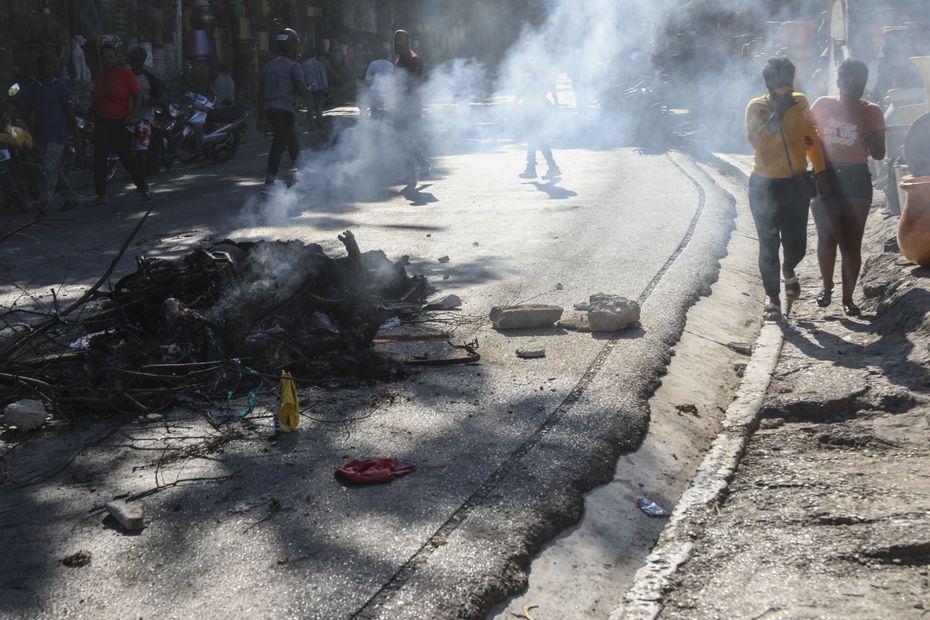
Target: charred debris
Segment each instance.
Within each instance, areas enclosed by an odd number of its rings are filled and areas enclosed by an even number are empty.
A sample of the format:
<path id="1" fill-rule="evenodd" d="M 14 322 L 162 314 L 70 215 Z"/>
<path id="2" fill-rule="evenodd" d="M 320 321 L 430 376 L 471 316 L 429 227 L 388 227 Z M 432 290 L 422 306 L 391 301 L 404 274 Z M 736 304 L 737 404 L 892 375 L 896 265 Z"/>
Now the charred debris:
<path id="1" fill-rule="evenodd" d="M 114 267 L 129 246 L 129 238 L 101 280 L 65 309 L 31 310 L 32 322 L 15 322 L 18 309 L 5 309 L 6 318 L 0 328 L 0 387 L 3 405 L 27 398 L 42 399 L 51 410 L 65 416 L 78 411 L 112 411 L 136 414 L 152 413 L 182 400 L 201 399 L 215 406 L 254 391 L 258 385 L 272 385 L 284 368 L 304 382 L 325 384 L 337 376 L 384 381 L 402 377 L 410 364 L 476 362 L 476 344 L 459 346 L 452 356 L 425 361 L 426 355 L 407 360 L 377 352 L 374 341 L 420 340 L 444 347 L 452 338 L 438 330 L 417 330 L 378 336 L 386 322 L 401 325 L 426 311 L 426 298 L 434 291 L 424 276 L 407 274 L 407 256 L 393 262 L 381 251 L 361 251 L 351 231 L 339 236 L 348 255 L 334 259 L 318 245 L 296 241 L 222 242 L 199 248 L 178 259 L 138 257 L 136 270 L 106 287 Z"/>

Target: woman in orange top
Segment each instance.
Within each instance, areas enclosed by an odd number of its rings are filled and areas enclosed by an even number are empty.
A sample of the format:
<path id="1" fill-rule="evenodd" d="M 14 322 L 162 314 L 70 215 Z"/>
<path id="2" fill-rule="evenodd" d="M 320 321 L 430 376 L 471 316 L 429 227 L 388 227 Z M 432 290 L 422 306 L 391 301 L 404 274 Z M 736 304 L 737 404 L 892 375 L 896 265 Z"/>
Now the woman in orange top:
<path id="1" fill-rule="evenodd" d="M 862 99 L 868 76 L 868 67 L 860 61 L 847 60 L 838 68 L 839 97 L 822 97 L 814 103 L 812 110 L 824 150 L 834 194 L 829 198 L 816 198 L 811 205 L 818 231 L 818 259 L 824 287 L 817 297 L 818 306 L 825 307 L 831 304 L 837 248 L 841 251 L 842 301 L 845 314 L 857 317 L 862 311 L 853 303 L 853 294 L 861 267 L 861 245 L 866 221 L 872 201 L 872 185 L 868 162 L 869 155 L 878 161 L 885 157 L 885 127 L 883 114 L 878 106 Z"/>

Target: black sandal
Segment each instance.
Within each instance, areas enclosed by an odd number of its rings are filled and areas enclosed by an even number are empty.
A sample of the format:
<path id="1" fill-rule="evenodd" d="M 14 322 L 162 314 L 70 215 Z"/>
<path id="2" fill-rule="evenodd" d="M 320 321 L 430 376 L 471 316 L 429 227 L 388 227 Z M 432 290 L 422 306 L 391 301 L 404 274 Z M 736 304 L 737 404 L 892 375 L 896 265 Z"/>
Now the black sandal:
<path id="1" fill-rule="evenodd" d="M 851 300 L 843 300 L 843 307 L 844 311 L 847 316 L 856 317 L 861 316 L 861 309 Z"/>
<path id="2" fill-rule="evenodd" d="M 778 322 L 782 317 L 781 306 L 770 303 L 767 303 L 763 309 L 763 321 L 770 322 Z"/>
<path id="3" fill-rule="evenodd" d="M 819 307 L 823 308 L 827 307 L 831 304 L 832 300 L 832 290 L 823 289 L 816 297 L 816 302 Z"/>

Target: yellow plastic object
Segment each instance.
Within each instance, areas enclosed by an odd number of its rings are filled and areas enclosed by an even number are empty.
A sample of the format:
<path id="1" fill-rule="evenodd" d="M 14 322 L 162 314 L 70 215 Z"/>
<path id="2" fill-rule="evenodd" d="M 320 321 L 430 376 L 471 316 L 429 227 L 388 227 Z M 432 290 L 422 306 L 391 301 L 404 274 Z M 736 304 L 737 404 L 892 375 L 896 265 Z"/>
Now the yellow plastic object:
<path id="1" fill-rule="evenodd" d="M 277 412 L 279 429 L 282 432 L 290 432 L 297 429 L 299 422 L 299 409 L 298 400 L 295 383 L 290 373 L 282 370 L 281 374 L 280 395 Z"/>
<path id="2" fill-rule="evenodd" d="M 12 147 L 22 147 L 29 149 L 33 149 L 33 140 L 31 134 L 24 129 L 11 125 L 7 125 L 0 134 L 0 145 Z"/>

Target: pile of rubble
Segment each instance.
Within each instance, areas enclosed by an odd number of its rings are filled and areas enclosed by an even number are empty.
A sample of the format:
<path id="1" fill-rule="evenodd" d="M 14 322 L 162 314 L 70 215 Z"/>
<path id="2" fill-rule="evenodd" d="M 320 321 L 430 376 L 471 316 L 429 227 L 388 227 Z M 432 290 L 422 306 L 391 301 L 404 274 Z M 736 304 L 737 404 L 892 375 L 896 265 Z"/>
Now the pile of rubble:
<path id="1" fill-rule="evenodd" d="M 109 291 L 98 291 L 70 317 L 50 317 L 53 326 L 29 330 L 25 335 L 9 332 L 0 356 L 0 383 L 6 390 L 0 397 L 6 404 L 25 398 L 39 398 L 57 410 L 78 408 L 146 413 L 173 402 L 179 394 L 217 396 L 275 376 L 284 367 L 307 380 L 340 374 L 382 379 L 399 374 L 399 364 L 372 351 L 372 341 L 388 318 L 421 311 L 432 289 L 424 277 L 407 275 L 407 257 L 392 262 L 380 251 L 361 252 L 351 232 L 340 236 L 348 255 L 333 259 L 318 245 L 296 241 L 224 242 L 198 249 L 179 259 L 138 257 L 136 271 L 120 279 Z"/>

